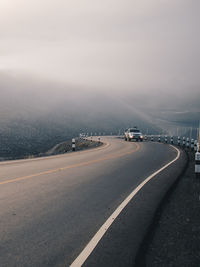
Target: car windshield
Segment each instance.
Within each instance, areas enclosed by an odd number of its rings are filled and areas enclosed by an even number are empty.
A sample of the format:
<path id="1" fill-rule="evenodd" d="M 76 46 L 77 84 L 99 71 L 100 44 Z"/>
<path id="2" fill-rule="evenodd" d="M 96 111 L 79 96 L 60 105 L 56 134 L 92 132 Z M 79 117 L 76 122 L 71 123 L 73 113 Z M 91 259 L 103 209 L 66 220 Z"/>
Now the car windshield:
<path id="1" fill-rule="evenodd" d="M 130 129 L 130 133 L 131 132 L 139 133 L 140 131 L 136 129 Z"/>

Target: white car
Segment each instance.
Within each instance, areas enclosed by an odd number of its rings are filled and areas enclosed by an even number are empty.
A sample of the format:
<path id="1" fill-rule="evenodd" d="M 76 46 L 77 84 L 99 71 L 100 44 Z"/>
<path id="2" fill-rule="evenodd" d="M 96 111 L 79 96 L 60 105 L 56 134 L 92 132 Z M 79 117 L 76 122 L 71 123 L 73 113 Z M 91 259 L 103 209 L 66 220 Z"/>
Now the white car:
<path id="1" fill-rule="evenodd" d="M 140 130 L 136 128 L 130 128 L 126 130 L 125 129 L 125 133 L 124 137 L 125 141 L 129 141 L 134 140 L 139 141 L 143 141 L 143 136 Z"/>

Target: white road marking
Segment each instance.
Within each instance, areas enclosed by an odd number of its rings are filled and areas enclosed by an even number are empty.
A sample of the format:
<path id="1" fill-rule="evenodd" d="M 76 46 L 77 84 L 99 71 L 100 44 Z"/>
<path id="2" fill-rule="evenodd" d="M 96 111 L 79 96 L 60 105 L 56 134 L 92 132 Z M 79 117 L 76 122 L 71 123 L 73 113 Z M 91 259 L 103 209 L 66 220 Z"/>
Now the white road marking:
<path id="1" fill-rule="evenodd" d="M 111 154 L 107 156 L 102 157 L 88 161 L 78 163 L 61 167 L 55 169 L 51 169 L 37 173 L 25 176 L 19 177 L 17 177 L 13 179 L 9 179 L 1 181 L 0 180 L 0 185 L 3 185 L 20 181 L 29 179 L 40 176 L 54 173 L 67 170 L 73 168 L 81 167 L 96 163 L 98 163 L 107 160 L 113 159 L 124 156 L 130 154 L 134 153 L 140 149 L 140 146 L 137 144 L 135 144 L 136 148 L 135 150 L 132 150 L 125 153 L 119 153 Z"/>
<path id="2" fill-rule="evenodd" d="M 177 160 L 179 159 L 180 155 L 180 150 L 175 147 L 176 146 L 170 145 L 172 147 L 177 151 L 177 155 L 176 158 L 171 161 L 155 172 L 149 176 L 139 185 L 133 190 L 130 194 L 117 208 L 106 221 L 101 227 L 91 240 L 89 242 L 79 255 L 70 266 L 71 267 L 81 267 L 87 259 L 109 228 L 121 212 L 133 198 L 143 187 L 143 186 L 147 183 L 154 177 L 165 169 Z"/>

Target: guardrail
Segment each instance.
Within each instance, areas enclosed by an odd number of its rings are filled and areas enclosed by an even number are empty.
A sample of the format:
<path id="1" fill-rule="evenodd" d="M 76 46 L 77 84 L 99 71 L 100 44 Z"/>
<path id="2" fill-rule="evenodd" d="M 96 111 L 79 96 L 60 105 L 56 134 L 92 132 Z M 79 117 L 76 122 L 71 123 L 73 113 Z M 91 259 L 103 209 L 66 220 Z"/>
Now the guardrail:
<path id="1" fill-rule="evenodd" d="M 161 143 L 161 142 L 165 144 L 173 144 L 182 147 L 187 151 L 194 151 L 195 153 L 195 173 L 196 177 L 200 177 L 200 145 L 198 141 L 198 140 L 191 139 L 188 137 L 173 136 L 161 135 L 145 135 L 144 137 L 144 141 L 158 142 Z"/>
<path id="2" fill-rule="evenodd" d="M 188 137 L 173 136 L 161 135 L 145 135 L 144 137 L 144 141 L 158 142 L 161 143 L 172 144 L 176 145 L 181 146 L 189 150 L 196 152 L 200 152 L 199 149 L 199 144 L 197 140 L 191 139 Z"/>

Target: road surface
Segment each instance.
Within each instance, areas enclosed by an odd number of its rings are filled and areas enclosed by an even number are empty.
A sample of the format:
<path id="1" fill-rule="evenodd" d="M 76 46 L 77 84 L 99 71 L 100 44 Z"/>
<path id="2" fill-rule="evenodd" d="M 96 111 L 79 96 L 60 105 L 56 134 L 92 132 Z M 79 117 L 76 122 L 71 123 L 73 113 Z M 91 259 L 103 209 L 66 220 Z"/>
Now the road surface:
<path id="1" fill-rule="evenodd" d="M 0 266 L 69 266 L 77 257 L 107 219 L 127 196 L 147 177 L 172 160 L 177 156 L 177 152 L 172 146 L 156 143 L 145 142 L 141 143 L 133 142 L 126 142 L 120 139 L 106 137 L 102 140 L 106 143 L 99 148 L 52 157 L 5 162 L 0 163 Z M 93 259 L 88 258 L 84 266 L 99 266 L 97 258 L 104 259 L 99 253 L 103 253 L 101 249 Z M 118 264 L 106 263 L 111 266 Z M 125 222 L 128 219 L 123 215 Z M 118 243 L 122 242 L 119 237 Z M 115 247 L 114 242 L 111 247 Z M 124 248 L 119 248 L 121 252 Z"/>

